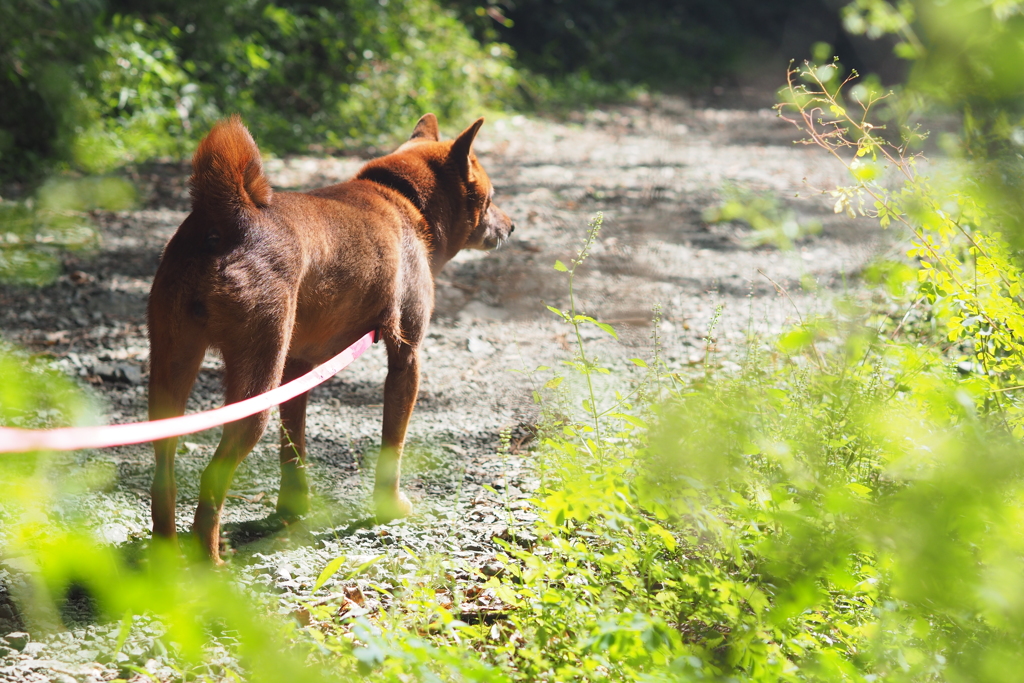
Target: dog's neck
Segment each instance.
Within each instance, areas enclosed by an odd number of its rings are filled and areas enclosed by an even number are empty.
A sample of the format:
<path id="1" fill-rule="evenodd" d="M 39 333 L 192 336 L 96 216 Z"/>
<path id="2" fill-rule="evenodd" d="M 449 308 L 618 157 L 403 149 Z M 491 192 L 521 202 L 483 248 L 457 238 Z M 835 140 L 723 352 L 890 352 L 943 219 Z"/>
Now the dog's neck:
<path id="1" fill-rule="evenodd" d="M 382 166 L 372 166 L 363 169 L 359 175 L 360 179 L 368 180 L 396 191 L 407 199 L 423 214 L 426 209 L 426 201 L 414 184 L 406 177 L 392 169 Z"/>
<path id="2" fill-rule="evenodd" d="M 447 205 L 443 196 L 436 192 L 434 187 L 424 188 L 419 187 L 403 174 L 394 168 L 374 165 L 363 168 L 357 177 L 391 189 L 407 199 L 422 216 L 431 252 L 430 257 L 432 274 L 436 276 L 459 249 L 452 250 L 450 235 L 452 225 L 458 220 L 458 209 Z"/>

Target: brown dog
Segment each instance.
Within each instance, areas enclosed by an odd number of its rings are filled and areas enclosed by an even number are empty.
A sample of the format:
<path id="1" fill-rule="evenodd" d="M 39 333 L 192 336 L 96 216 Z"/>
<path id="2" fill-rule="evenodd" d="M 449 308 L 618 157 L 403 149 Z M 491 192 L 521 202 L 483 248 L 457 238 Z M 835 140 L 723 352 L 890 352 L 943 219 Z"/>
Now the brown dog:
<path id="1" fill-rule="evenodd" d="M 515 229 L 509 217 L 492 202 L 493 186 L 470 148 L 484 119 L 479 119 L 452 142 L 440 142 L 436 117 L 431 113 L 421 117 L 410 139 L 395 152 L 366 164 L 352 180 L 306 193 L 272 192 L 252 137 L 237 117 L 217 125 L 201 143 L 193 159 L 191 180 L 192 211 L 166 246 L 151 291 L 148 310 L 151 367 L 149 399 L 150 420 L 181 415 L 207 347 L 218 348 L 224 358 L 226 404 L 268 391 L 301 375 L 340 352 L 370 330 L 377 330 L 387 347 L 388 371 L 385 384 L 381 451 L 376 472 L 375 501 L 379 521 L 408 515 L 411 503 L 399 489 L 400 463 L 406 430 L 418 393 L 419 348 L 434 306 L 434 277 L 461 248 L 493 249 Z M 226 425 L 216 453 L 203 474 L 193 529 L 205 554 L 218 563 L 220 512 L 234 471 L 263 435 L 270 411 Z M 307 393 L 281 405 L 281 487 L 276 509 L 287 519 L 308 511 L 304 429 Z M 154 535 L 174 540 L 176 495 L 174 460 L 176 438 L 155 442 L 156 468 L 152 490 Z"/>

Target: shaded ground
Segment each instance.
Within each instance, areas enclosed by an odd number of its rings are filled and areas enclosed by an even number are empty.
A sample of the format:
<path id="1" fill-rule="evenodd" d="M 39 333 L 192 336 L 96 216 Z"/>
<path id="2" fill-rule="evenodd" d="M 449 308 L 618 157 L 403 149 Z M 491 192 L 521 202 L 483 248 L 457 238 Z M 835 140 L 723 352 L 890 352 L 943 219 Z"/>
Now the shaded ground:
<path id="1" fill-rule="evenodd" d="M 509 537 L 534 517 L 523 499 L 535 486 L 526 449 L 535 415 L 528 371 L 569 357 L 567 330 L 543 305 L 566 305 L 565 277 L 551 268 L 557 258 L 569 262 L 584 235 L 588 218 L 603 210 L 606 226 L 576 286 L 586 311 L 619 327 L 620 343 L 595 333 L 589 343 L 606 364 L 628 373 L 626 358 L 650 355 L 651 305 L 662 304 L 664 358 L 680 370 L 704 361 L 708 325 L 718 306 L 723 308 L 713 350 L 720 363 L 734 362 L 749 330 L 768 334 L 781 328 L 797 307 L 803 314 L 827 306 L 828 294 L 842 291 L 883 243 L 874 224 L 837 216 L 815 190 L 844 182 L 840 168 L 817 149 L 792 145 L 795 131 L 767 109 L 695 109 L 682 100 L 665 99 L 646 107 L 621 107 L 591 112 L 564 123 L 516 117 L 486 123 L 476 148 L 496 187 L 496 200 L 518 223 L 513 241 L 497 252 L 461 254 L 440 276 L 435 317 L 424 351 L 422 391 L 412 423 L 404 484 L 417 509 L 411 520 L 363 529 L 379 433 L 385 364 L 383 348 L 376 348 L 312 394 L 307 433 L 317 510 L 307 523 L 270 534 L 258 522 L 274 510 L 277 485 L 276 424 L 238 471 L 225 512 L 233 558 L 247 580 L 276 586 L 287 595 L 308 595 L 313 578 L 335 556 L 401 555 L 403 545 L 420 554 L 460 558 L 469 567 L 487 567 L 493 560 L 492 536 Z M 187 214 L 187 164 L 148 167 L 138 179 L 148 198 L 141 210 L 96 215 L 104 239 L 99 253 L 69 261 L 61 281 L 42 290 L 0 289 L 0 324 L 4 337 L 54 358 L 68 372 L 95 387 L 111 423 L 145 419 L 146 372 L 145 302 L 162 246 Z M 149 447 L 135 446 L 63 456 L 64 471 L 105 463 L 114 475 L 110 487 L 75 502 L 103 513 L 96 531 L 113 544 L 136 543 L 147 537 L 152 456 Z M 97 665 L 89 643 L 111 637 L 108 627 L 85 624 L 24 649 L 13 647 L 0 663 L 0 680 L 111 679 L 126 661 L 159 673 L 159 657 L 144 644 L 125 648 L 122 660 Z M 719 203 L 726 182 L 774 194 L 801 217 L 822 221 L 823 232 L 789 252 L 741 247 L 744 227 L 704 224 L 701 212 Z M 267 163 L 275 187 L 303 189 L 348 179 L 362 160 L 295 158 Z M 218 430 L 185 437 L 178 460 L 179 526 L 185 531 L 192 519 L 200 473 L 217 445 Z M 219 406 L 221 362 L 211 355 L 206 361 L 187 409 L 196 411 Z M 26 627 L 0 589 L 0 633 Z M 0 571 L 6 589 L 16 584 L 20 568 L 7 561 Z M 498 453 L 501 429 L 511 427 L 509 454 Z M 800 282 L 816 281 L 819 294 L 805 294 Z M 790 297 L 780 297 L 767 277 L 786 288 Z M 367 600 L 387 600 L 367 590 Z"/>

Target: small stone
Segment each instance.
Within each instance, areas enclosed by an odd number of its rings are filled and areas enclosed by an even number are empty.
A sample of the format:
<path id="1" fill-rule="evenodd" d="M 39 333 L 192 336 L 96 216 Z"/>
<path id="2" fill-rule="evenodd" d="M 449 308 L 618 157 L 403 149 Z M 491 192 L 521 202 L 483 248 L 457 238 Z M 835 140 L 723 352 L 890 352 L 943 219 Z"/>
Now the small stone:
<path id="1" fill-rule="evenodd" d="M 346 598 L 357 605 L 361 607 L 365 606 L 366 600 L 364 595 L 358 586 L 343 586 L 343 592 Z"/>
<path id="2" fill-rule="evenodd" d="M 93 276 L 83 271 L 77 270 L 69 274 L 69 280 L 76 285 L 84 285 L 93 283 L 95 279 Z"/>
<path id="3" fill-rule="evenodd" d="M 116 369 L 113 365 L 108 363 L 99 362 L 93 365 L 92 370 L 93 374 L 103 379 L 112 381 L 117 379 L 118 374 Z"/>
<path id="4" fill-rule="evenodd" d="M 489 356 L 494 354 L 496 350 L 494 346 L 490 343 L 477 337 L 470 337 L 468 341 L 468 349 L 471 354 L 475 356 Z"/>
<path id="5" fill-rule="evenodd" d="M 143 379 L 141 369 L 137 366 L 133 364 L 126 364 L 119 364 L 117 368 L 121 377 L 130 384 L 141 384 Z"/>
<path id="6" fill-rule="evenodd" d="M 3 639 L 9 646 L 16 650 L 20 651 L 24 650 L 31 640 L 30 634 L 23 632 L 13 632 L 6 635 Z"/>
<path id="7" fill-rule="evenodd" d="M 493 561 L 484 564 L 481 568 L 481 572 L 486 576 L 491 577 L 497 577 L 502 575 L 505 571 L 504 565 L 497 561 Z"/>
<path id="8" fill-rule="evenodd" d="M 490 306 L 475 300 L 470 302 L 459 312 L 458 319 L 465 324 L 471 323 L 478 320 L 499 321 L 506 320 L 509 316 L 508 312 L 503 309 Z"/>

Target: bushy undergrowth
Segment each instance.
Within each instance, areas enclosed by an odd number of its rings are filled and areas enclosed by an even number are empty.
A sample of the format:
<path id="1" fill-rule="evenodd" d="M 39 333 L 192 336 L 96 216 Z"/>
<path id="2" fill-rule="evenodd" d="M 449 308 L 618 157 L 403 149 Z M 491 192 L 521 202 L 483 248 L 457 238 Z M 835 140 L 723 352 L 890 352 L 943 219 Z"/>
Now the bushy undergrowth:
<path id="1" fill-rule="evenodd" d="M 96 244 L 97 234 L 89 214 L 93 210 L 123 210 L 133 206 L 135 199 L 135 190 L 124 178 L 93 176 L 84 178 L 54 178 L 42 184 L 33 196 L 23 201 L 0 202 L 0 281 L 25 285 L 40 285 L 50 283 L 60 275 L 63 257 L 69 252 L 88 249 Z"/>
<path id="2" fill-rule="evenodd" d="M 530 71 L 559 81 L 569 74 L 599 83 L 632 83 L 658 89 L 676 90 L 749 80 L 760 64 L 808 56 L 811 42 L 833 32 L 839 23 L 837 7 L 806 0 L 734 0 L 712 4 L 698 0 L 485 0 L 448 0 L 448 4 L 459 8 L 463 19 L 481 39 L 496 39 L 511 45 L 518 54 L 517 62 Z"/>
<path id="3" fill-rule="evenodd" d="M 721 375 L 711 367 L 695 381 L 668 371 L 657 357 L 632 360 L 630 371 L 602 367 L 588 352 L 581 326 L 610 327 L 570 307 L 557 313 L 575 332 L 575 353 L 562 375 L 538 368 L 538 395 L 545 415 L 537 456 L 543 484 L 532 499 L 539 516 L 525 543 L 499 541 L 503 569 L 477 589 L 491 590 L 501 608 L 473 624 L 460 620 L 447 579 L 458 560 L 411 558 L 415 567 L 389 579 L 390 608 L 374 612 L 311 602 L 305 626 L 258 616 L 274 599 L 240 593 L 230 575 L 185 567 L 157 546 L 141 564 L 130 564 L 65 518 L 47 525 L 59 498 L 102 485 L 109 472 L 82 472 L 71 491 L 55 487 L 44 460 L 5 483 L 7 552 L 31 558 L 36 588 L 18 594 L 24 613 L 39 627 L 55 623 L 61 598 L 71 586 L 88 589 L 103 617 L 123 620 L 116 649 L 132 635 L 135 614 L 156 618 L 163 656 L 186 677 L 199 671 L 254 680 L 312 680 L 359 675 L 378 680 L 772 680 L 1002 680 L 1021 665 L 1024 579 L 1019 528 L 1024 481 L 1020 442 L 1005 428 L 985 382 L 964 374 L 936 342 L 934 307 L 921 303 L 918 283 L 897 266 L 873 268 L 878 286 L 870 297 L 840 301 L 835 315 L 805 320 L 776 339 L 749 339 L 745 361 L 736 375 Z M 599 221 L 573 263 L 555 265 L 572 281 L 598 234 Z M 231 665 L 208 668 L 214 645 L 229 652 Z M 25 403 L 28 424 L 48 416 L 48 407 Z M 319 584 L 337 570 L 360 575 L 341 561 L 326 568 Z M 605 391 L 589 380 L 599 376 L 618 385 L 619 393 Z M 7 392 L 5 406 L 37 395 Z M 33 385 L 21 375 L 5 386 Z"/>
<path id="4" fill-rule="evenodd" d="M 52 3 L 16 2 L 0 6 L 0 92 L 6 105 L 0 116 L 0 166 L 5 180 L 28 180 L 41 171 L 69 168 L 95 173 L 156 156 L 184 157 L 216 118 L 241 112 L 269 153 L 380 144 L 430 110 L 454 130 L 484 110 L 506 106 L 516 81 L 509 49 L 502 44 L 480 45 L 454 15 L 434 0 L 338 0 L 313 4 L 233 1 L 224 3 L 61 0 Z"/>

